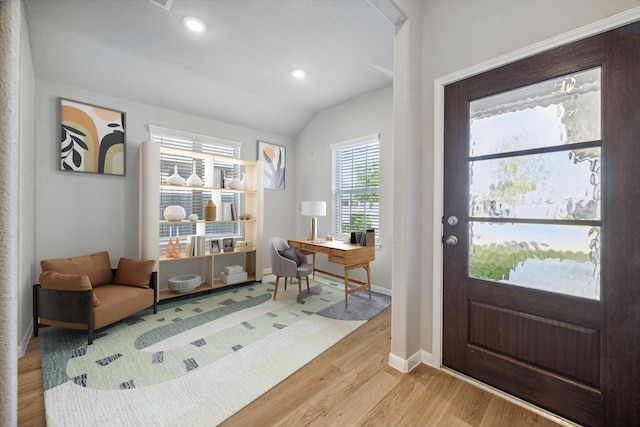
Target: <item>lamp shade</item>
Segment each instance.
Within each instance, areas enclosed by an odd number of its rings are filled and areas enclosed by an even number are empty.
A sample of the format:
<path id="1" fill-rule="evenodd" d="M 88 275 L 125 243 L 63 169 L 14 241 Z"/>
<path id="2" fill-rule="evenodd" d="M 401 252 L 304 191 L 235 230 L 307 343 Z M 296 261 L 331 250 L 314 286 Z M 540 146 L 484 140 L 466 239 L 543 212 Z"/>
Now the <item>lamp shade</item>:
<path id="1" fill-rule="evenodd" d="M 326 216 L 326 201 L 301 201 L 301 214 L 304 216 L 310 216 L 314 217 L 319 216 Z"/>

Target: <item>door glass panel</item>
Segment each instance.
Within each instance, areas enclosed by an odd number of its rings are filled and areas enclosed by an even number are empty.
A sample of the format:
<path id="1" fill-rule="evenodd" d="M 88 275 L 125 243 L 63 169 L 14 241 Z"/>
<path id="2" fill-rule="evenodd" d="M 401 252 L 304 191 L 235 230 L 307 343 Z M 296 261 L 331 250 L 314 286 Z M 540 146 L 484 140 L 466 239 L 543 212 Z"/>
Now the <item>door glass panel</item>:
<path id="1" fill-rule="evenodd" d="M 477 100 L 470 102 L 470 157 L 528 149 L 601 140 L 601 68 L 594 68 Z"/>
<path id="2" fill-rule="evenodd" d="M 600 300 L 600 227 L 567 225 L 522 224 L 477 222 L 470 222 L 470 245 L 469 276 L 476 278 L 597 300 Z"/>
<path id="3" fill-rule="evenodd" d="M 601 126 L 601 69 L 593 68 L 470 102 L 469 179 L 469 277 L 597 300 L 600 300 L 600 279 L 601 177 L 600 170 L 602 149 Z"/>
<path id="4" fill-rule="evenodd" d="M 474 161 L 470 162 L 470 217 L 492 217 L 546 219 L 578 219 L 591 220 L 600 219 L 600 147 L 590 148 Z"/>

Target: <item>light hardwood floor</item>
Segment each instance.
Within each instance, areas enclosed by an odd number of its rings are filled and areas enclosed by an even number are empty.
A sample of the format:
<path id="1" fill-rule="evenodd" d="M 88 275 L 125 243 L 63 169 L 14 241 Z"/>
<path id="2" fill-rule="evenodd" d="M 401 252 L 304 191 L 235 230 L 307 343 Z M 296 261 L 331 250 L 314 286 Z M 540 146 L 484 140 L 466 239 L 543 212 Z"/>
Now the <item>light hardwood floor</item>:
<path id="1" fill-rule="evenodd" d="M 389 367 L 391 309 L 387 309 L 370 321 L 222 424 L 224 426 L 486 426 L 496 427 L 533 426 L 559 426 L 555 422 L 467 382 L 422 364 L 407 375 Z M 32 338 L 25 355 L 19 361 L 18 423 L 20 427 L 32 427 L 45 426 L 43 391 L 41 371 L 40 340 Z"/>

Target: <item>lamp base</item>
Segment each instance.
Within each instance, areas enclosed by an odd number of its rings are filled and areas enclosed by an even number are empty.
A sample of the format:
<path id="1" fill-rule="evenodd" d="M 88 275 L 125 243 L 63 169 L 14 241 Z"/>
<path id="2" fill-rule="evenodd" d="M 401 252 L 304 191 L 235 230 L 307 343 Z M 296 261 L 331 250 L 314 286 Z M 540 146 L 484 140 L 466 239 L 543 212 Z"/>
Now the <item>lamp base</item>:
<path id="1" fill-rule="evenodd" d="M 311 218 L 310 231 L 310 235 L 309 239 L 310 241 L 317 240 L 317 219 L 315 216 Z"/>

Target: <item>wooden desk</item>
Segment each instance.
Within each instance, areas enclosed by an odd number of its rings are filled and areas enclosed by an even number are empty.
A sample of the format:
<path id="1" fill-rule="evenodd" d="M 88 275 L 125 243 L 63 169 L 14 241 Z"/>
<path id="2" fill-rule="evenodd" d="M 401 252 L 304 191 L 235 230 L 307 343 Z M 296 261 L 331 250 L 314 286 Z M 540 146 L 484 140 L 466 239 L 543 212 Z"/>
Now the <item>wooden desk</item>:
<path id="1" fill-rule="evenodd" d="M 362 246 L 349 244 L 339 241 L 316 240 L 312 241 L 304 239 L 289 239 L 287 243 L 302 253 L 313 255 L 314 278 L 316 271 L 323 274 L 344 279 L 345 291 L 345 307 L 348 307 L 348 295 L 361 290 L 368 290 L 369 294 L 369 298 L 371 298 L 370 280 L 370 262 L 375 260 L 375 247 L 371 246 Z M 329 262 L 343 265 L 344 269 L 344 273 L 342 276 L 325 270 L 316 269 L 315 260 L 316 253 L 322 253 L 327 255 Z M 364 268 L 367 273 L 367 281 L 365 282 L 355 279 L 349 279 L 349 269 Z M 359 286 L 349 288 L 349 281 L 357 284 Z"/>

